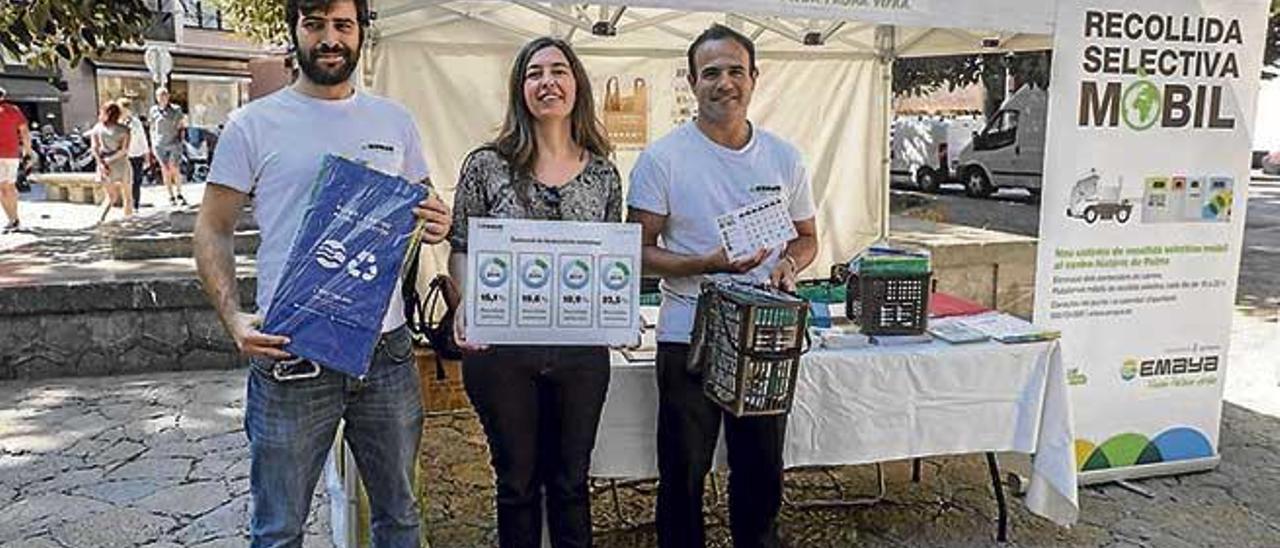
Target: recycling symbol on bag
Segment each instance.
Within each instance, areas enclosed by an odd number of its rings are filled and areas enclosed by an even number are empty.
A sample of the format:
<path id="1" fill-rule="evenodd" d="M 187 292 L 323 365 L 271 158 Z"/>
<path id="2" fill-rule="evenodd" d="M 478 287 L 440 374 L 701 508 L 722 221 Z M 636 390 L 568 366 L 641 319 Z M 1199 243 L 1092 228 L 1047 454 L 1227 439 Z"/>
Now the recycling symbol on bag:
<path id="1" fill-rule="evenodd" d="M 373 280 L 378 275 L 377 262 L 375 255 L 369 251 L 365 250 L 356 255 L 357 256 L 347 263 L 346 270 L 349 276 L 368 282 Z"/>

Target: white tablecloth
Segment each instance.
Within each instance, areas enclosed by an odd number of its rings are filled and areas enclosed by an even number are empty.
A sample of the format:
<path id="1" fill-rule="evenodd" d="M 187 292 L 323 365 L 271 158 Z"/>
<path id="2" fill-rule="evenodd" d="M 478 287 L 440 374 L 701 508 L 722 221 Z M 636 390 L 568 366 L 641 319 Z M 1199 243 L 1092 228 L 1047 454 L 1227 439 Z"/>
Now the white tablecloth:
<path id="1" fill-rule="evenodd" d="M 1034 454 L 1026 504 L 1031 511 L 1062 525 L 1074 524 L 1078 513 L 1074 434 L 1063 366 L 1058 341 L 1010 345 L 996 342 L 956 346 L 941 342 L 911 346 L 811 351 L 802 358 L 794 404 L 789 419 L 784 457 L 788 466 L 859 464 L 939 455 L 1008 451 Z M 592 461 L 593 477 L 640 478 L 657 477 L 655 436 L 658 398 L 653 364 L 630 364 L 617 355 Z"/>

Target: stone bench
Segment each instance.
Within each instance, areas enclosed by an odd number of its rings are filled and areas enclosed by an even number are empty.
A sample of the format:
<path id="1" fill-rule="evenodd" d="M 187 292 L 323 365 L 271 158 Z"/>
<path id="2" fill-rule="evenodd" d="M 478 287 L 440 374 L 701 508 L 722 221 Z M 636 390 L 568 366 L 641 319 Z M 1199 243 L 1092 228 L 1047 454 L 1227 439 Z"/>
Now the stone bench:
<path id="1" fill-rule="evenodd" d="M 70 281 L 0 286 L 0 380 L 133 374 L 160 371 L 178 371 L 237 368 L 246 365 L 209 304 L 192 268 L 190 272 L 173 272 L 160 277 L 115 278 L 107 277 L 92 281 Z M 237 275 L 241 308 L 251 311 L 257 275 L 249 268 Z"/>
<path id="2" fill-rule="evenodd" d="M 171 211 L 168 217 L 171 232 L 189 233 L 194 231 L 199 211 L 197 205 Z M 246 205 L 239 217 L 235 228 L 236 232 L 255 231 L 258 227 L 251 205 Z"/>
<path id="3" fill-rule="evenodd" d="M 891 224 L 890 240 L 895 244 L 930 250 L 937 290 L 964 298 L 995 309 L 1029 319 L 1033 312 L 1035 280 L 1037 238 L 978 228 L 937 222 L 901 216 L 893 216 Z"/>
<path id="4" fill-rule="evenodd" d="M 46 201 L 67 201 L 75 203 L 96 204 L 100 202 L 104 193 L 95 173 L 83 172 L 73 172 L 69 173 L 46 173 L 32 174 L 31 182 L 44 185 L 46 189 Z"/>
<path id="5" fill-rule="evenodd" d="M 127 261 L 167 258 L 192 258 L 194 253 L 193 236 L 191 232 L 161 232 L 157 233 L 121 235 L 111 239 L 111 254 L 113 259 Z M 234 254 L 241 256 L 254 256 L 260 243 L 258 230 L 236 232 L 234 238 Z"/>

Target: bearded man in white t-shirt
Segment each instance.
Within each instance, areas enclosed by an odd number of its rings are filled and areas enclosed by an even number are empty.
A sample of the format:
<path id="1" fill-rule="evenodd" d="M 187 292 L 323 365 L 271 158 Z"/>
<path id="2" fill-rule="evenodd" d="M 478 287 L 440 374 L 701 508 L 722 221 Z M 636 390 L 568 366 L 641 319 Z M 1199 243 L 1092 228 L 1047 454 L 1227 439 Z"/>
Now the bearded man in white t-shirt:
<path id="1" fill-rule="evenodd" d="M 703 395 L 701 374 L 687 370 L 690 337 L 701 281 L 714 276 L 739 275 L 794 290 L 797 273 L 813 261 L 817 248 L 815 212 L 807 173 L 798 150 L 781 139 L 752 125 L 746 114 L 758 76 L 752 40 L 724 26 L 714 25 L 695 40 L 688 50 L 689 80 L 698 101 L 698 117 L 646 148 L 630 173 L 629 220 L 643 225 L 643 266 L 645 274 L 661 276 L 662 303 L 658 325 L 657 375 L 660 398 L 658 433 L 659 487 L 657 506 L 658 541 L 662 548 L 701 548 L 705 542 L 702 502 L 704 480 L 711 467 L 720 425 L 724 424 L 730 471 L 729 500 L 732 538 L 737 548 L 780 546 L 775 522 L 781 506 L 785 415 L 735 418 Z M 721 245 L 715 219 L 720 215 L 777 195 L 783 199 L 799 236 L 779 249 L 761 249 L 748 258 L 732 263 Z"/>
<path id="2" fill-rule="evenodd" d="M 284 271 L 291 241 L 300 226 L 311 187 L 327 154 L 341 155 L 413 181 L 426 181 L 427 173 L 420 137 L 409 112 L 396 103 L 355 90 L 350 81 L 369 21 L 367 0 L 288 0 L 285 12 L 301 71 L 294 85 L 244 106 L 230 116 L 217 146 L 195 232 L 196 257 L 202 282 L 227 331 L 250 363 L 245 418 L 251 460 L 250 487 L 253 500 L 250 524 L 251 546 L 300 546 L 312 496 L 340 419 L 345 422 L 343 437 L 353 452 L 370 501 L 373 544 L 380 547 L 419 546 L 419 514 L 412 484 L 422 429 L 421 387 L 401 301 L 393 295 L 367 375 L 358 380 L 293 357 L 281 349 L 288 339 L 258 331 L 277 283 L 291 273 Z M 238 215 L 251 195 L 261 240 L 257 255 L 257 314 L 241 312 L 235 274 L 234 229 Z M 437 244 L 444 238 L 452 221 L 448 208 L 434 195 L 413 210 L 426 223 L 424 241 Z"/>

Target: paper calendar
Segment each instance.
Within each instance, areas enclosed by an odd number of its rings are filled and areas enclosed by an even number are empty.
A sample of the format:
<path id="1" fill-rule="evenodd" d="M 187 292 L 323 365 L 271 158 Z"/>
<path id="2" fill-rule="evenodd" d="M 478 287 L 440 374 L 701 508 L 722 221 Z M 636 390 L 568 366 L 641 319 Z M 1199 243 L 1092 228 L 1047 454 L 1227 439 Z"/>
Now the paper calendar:
<path id="1" fill-rule="evenodd" d="M 749 257 L 760 249 L 772 249 L 780 247 L 798 236 L 793 222 L 790 217 L 783 197 L 779 195 L 749 205 L 717 217 L 717 222 L 723 246 L 730 261 L 737 261 Z"/>

